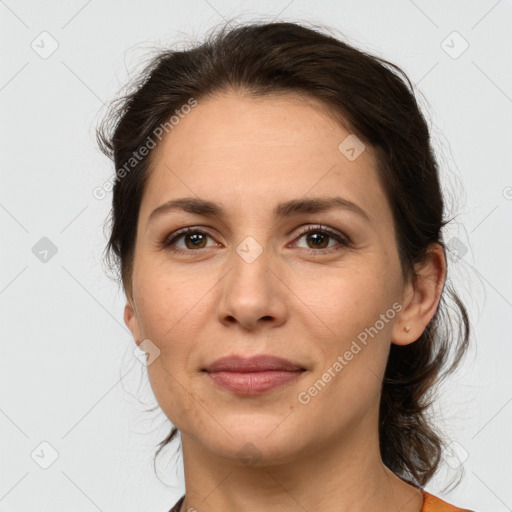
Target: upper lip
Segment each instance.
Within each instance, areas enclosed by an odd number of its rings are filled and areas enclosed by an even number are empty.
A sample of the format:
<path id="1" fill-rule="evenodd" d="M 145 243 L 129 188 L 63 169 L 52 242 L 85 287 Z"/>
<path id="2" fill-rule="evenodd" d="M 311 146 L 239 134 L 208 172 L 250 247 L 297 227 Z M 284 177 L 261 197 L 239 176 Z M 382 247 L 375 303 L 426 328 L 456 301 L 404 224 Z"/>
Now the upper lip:
<path id="1" fill-rule="evenodd" d="M 208 372 L 224 371 L 241 372 L 276 371 L 291 371 L 304 370 L 304 368 L 292 362 L 282 358 L 269 355 L 260 355 L 247 358 L 242 356 L 232 355 L 218 359 L 204 369 Z"/>

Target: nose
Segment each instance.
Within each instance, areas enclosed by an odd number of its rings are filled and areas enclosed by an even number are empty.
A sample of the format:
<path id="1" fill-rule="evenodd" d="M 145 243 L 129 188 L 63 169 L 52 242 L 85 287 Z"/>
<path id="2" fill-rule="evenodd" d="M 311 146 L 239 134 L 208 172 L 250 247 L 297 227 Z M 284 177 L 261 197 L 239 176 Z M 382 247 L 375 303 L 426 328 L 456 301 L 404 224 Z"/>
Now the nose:
<path id="1" fill-rule="evenodd" d="M 230 261 L 231 269 L 219 285 L 221 289 L 221 295 L 217 308 L 217 313 L 219 321 L 227 326 L 237 324 L 247 330 L 254 330 L 262 326 L 277 327 L 283 324 L 286 320 L 288 312 L 285 299 L 290 292 L 285 283 L 284 276 L 280 275 L 278 263 L 269 250 L 261 250 L 260 245 L 255 253 L 254 245 L 244 246 L 250 250 L 246 252 L 242 243 L 235 252 L 234 250 Z"/>

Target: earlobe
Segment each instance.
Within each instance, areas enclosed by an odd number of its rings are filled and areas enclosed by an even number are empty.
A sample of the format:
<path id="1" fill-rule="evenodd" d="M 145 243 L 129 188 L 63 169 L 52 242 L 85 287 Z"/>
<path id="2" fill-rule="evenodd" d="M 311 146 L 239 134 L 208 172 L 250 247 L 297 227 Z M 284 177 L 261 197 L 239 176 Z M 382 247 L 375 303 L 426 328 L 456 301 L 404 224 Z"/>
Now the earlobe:
<path id="1" fill-rule="evenodd" d="M 415 266 L 416 275 L 414 281 L 407 285 L 406 300 L 394 326 L 391 337 L 391 342 L 397 345 L 406 345 L 414 342 L 420 337 L 437 310 L 444 286 L 446 275 L 446 259 L 443 247 L 437 243 L 431 245 L 427 251 L 425 261 Z"/>
<path id="2" fill-rule="evenodd" d="M 138 318 L 136 312 L 130 302 L 127 302 L 124 309 L 124 321 L 126 325 L 129 329 L 132 335 L 137 346 L 141 343 L 142 340 Z"/>

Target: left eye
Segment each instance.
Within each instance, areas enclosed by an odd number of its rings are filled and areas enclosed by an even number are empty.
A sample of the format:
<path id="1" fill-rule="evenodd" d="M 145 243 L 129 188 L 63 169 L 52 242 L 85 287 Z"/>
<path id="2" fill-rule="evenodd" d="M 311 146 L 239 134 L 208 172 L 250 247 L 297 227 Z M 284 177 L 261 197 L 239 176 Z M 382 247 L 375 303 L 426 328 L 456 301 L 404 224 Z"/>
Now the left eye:
<path id="1" fill-rule="evenodd" d="M 161 244 L 162 248 L 167 248 L 176 252 L 187 253 L 201 249 L 207 248 L 206 243 L 207 238 L 213 238 L 206 232 L 193 227 L 189 227 L 172 234 L 165 238 Z M 328 247 L 329 239 L 334 239 L 342 247 L 350 245 L 350 240 L 345 236 L 328 228 L 321 226 L 310 226 L 302 232 L 296 240 L 305 239 L 307 244 L 312 243 L 313 247 L 306 247 L 305 249 L 312 252 L 328 252 L 332 250 L 340 250 L 336 245 Z M 183 248 L 176 245 L 178 240 L 183 238 L 186 246 Z"/>
<path id="2" fill-rule="evenodd" d="M 349 246 L 349 240 L 340 234 L 325 227 L 319 226 L 309 226 L 299 237 L 299 239 L 306 237 L 306 243 L 311 242 L 314 244 L 315 250 L 308 247 L 305 248 L 317 252 L 316 249 L 325 249 L 330 250 L 334 247 L 327 247 L 325 242 L 330 238 L 335 240 L 342 246 Z"/>

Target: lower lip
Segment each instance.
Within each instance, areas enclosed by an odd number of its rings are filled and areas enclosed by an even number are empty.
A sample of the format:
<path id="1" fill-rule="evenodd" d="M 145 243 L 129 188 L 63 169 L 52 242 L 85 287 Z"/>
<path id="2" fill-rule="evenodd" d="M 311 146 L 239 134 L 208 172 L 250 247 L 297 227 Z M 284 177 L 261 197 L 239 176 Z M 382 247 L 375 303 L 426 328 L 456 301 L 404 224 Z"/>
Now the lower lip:
<path id="1" fill-rule="evenodd" d="M 218 372 L 207 372 L 210 378 L 219 386 L 238 395 L 258 395 L 281 386 L 294 380 L 304 373 L 302 370 L 294 371 L 281 371 L 273 370 L 271 371 L 247 372 L 217 371 Z"/>

